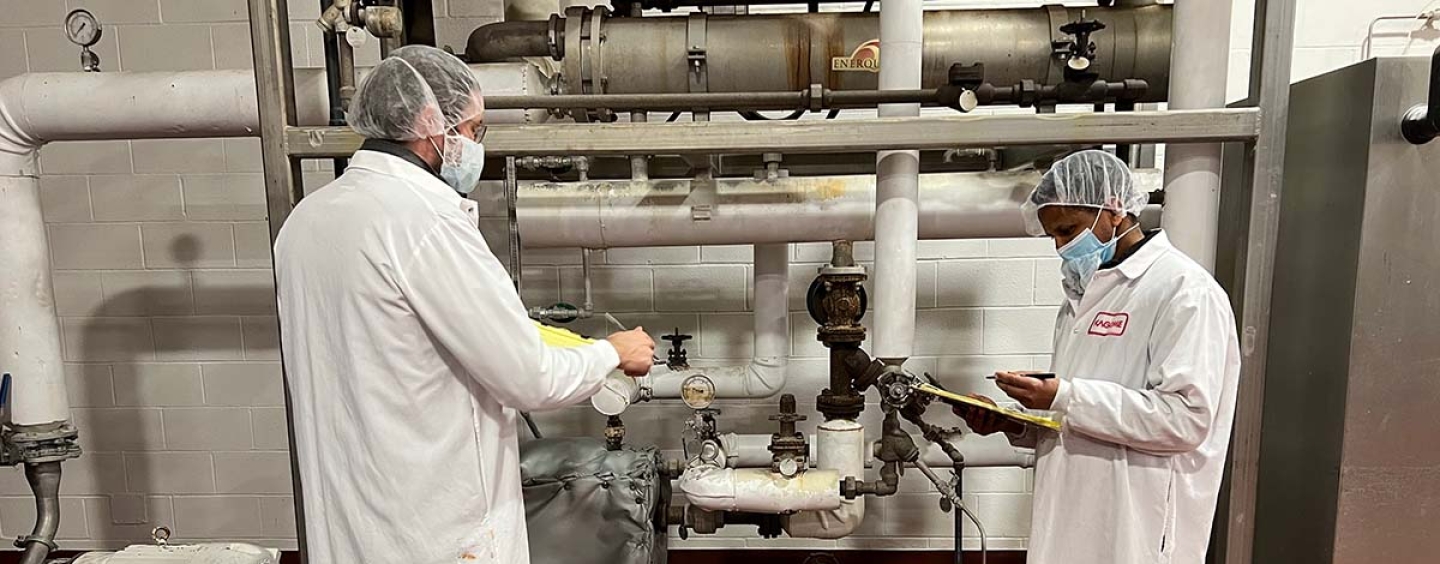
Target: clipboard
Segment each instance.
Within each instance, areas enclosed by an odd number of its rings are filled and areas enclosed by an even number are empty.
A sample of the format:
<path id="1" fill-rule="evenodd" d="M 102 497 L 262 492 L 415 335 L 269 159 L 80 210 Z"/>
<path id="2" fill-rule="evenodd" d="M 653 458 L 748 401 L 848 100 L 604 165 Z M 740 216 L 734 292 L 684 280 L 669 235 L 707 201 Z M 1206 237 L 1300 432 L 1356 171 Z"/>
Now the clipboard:
<path id="1" fill-rule="evenodd" d="M 1039 427 L 1059 432 L 1061 428 L 1061 423 L 1054 419 L 1033 415 L 1016 410 L 997 406 L 981 400 L 947 391 L 926 383 L 920 383 L 915 386 L 915 390 L 936 396 L 953 405 L 962 405 L 981 409 L 1002 415 L 1008 419 L 1027 425 Z"/>

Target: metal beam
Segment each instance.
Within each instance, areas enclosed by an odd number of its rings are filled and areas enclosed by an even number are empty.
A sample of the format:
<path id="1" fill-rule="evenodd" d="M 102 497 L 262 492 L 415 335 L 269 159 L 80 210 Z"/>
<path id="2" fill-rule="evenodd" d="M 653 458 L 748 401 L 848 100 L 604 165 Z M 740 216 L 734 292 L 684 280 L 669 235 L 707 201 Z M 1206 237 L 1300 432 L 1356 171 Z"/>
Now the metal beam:
<path id="1" fill-rule="evenodd" d="M 1240 315 L 1241 372 L 1230 455 L 1228 496 L 1222 505 L 1227 509 L 1222 561 L 1226 564 L 1251 564 L 1253 557 L 1256 495 L 1258 480 L 1273 274 L 1279 225 L 1289 108 L 1291 64 L 1294 36 L 1295 0 L 1257 0 L 1253 52 L 1257 55 L 1252 63 L 1249 100 L 1258 104 L 1262 111 L 1261 133 L 1246 157 L 1246 169 L 1251 175 L 1248 227 L 1242 261 L 1245 273 Z"/>
<path id="2" fill-rule="evenodd" d="M 297 111 L 290 43 L 287 0 L 249 0 L 248 4 L 260 131 L 269 224 L 272 243 L 301 195 L 299 182 L 301 178 L 300 161 L 285 154 L 285 136 L 287 129 L 297 124 Z M 308 561 L 302 488 L 294 429 L 292 404 L 288 376 L 282 371 L 290 462 L 296 519 L 297 546 L 302 564 Z"/>
<path id="3" fill-rule="evenodd" d="M 1258 110 L 1249 108 L 1194 111 L 962 116 L 772 122 L 706 122 L 663 124 L 570 124 L 490 127 L 486 138 L 487 152 L 490 157 L 561 155 L 612 155 L 705 153 L 714 154 L 863 152 L 896 149 L 938 150 L 955 148 L 1063 144 L 1146 143 L 1188 143 L 1250 141 L 1257 137 L 1261 120 Z M 305 158 L 345 157 L 357 150 L 363 138 L 346 127 L 290 127 L 285 133 L 290 156 Z"/>

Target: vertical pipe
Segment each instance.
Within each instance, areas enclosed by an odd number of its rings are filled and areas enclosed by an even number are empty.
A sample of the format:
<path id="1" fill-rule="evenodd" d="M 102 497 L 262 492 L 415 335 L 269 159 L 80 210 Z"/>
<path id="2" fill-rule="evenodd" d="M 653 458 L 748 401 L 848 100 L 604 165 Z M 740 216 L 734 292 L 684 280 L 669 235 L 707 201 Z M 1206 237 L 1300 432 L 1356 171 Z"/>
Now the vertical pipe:
<path id="1" fill-rule="evenodd" d="M 877 154 L 877 187 L 875 229 L 876 279 L 875 334 L 875 356 L 890 364 L 900 364 L 911 355 L 915 328 L 916 251 L 918 236 L 919 151 L 882 151 Z M 923 9 L 921 0 L 889 0 L 881 4 L 880 23 L 880 62 L 879 85 L 881 90 L 919 89 L 921 84 Z M 920 104 L 886 104 L 879 107 L 879 117 L 919 116 Z"/>
<path id="2" fill-rule="evenodd" d="M 24 546 L 24 553 L 19 562 L 23 564 L 42 564 L 51 551 L 55 548 L 54 541 L 60 522 L 60 513 L 59 490 L 61 479 L 61 463 L 57 461 L 25 464 L 25 475 L 35 497 L 36 509 L 36 520 L 32 534 L 17 541 L 17 545 Z"/>
<path id="3" fill-rule="evenodd" d="M 1181 110 L 1223 108 L 1226 103 L 1232 0 L 1177 2 L 1174 8 L 1174 45 L 1206 46 L 1202 48 L 1172 49 L 1171 80 L 1169 110 Z M 1214 271 L 1219 214 L 1221 144 L 1168 144 L 1166 150 L 1165 177 L 1166 203 L 1161 222 L 1174 245 L 1209 270 Z"/>
<path id="4" fill-rule="evenodd" d="M 644 155 L 630 155 L 632 180 L 641 181 L 649 180 L 648 156 Z M 648 112 L 642 111 L 632 111 L 630 121 L 633 123 L 645 123 L 648 119 Z"/>
<path id="5" fill-rule="evenodd" d="M 51 267 L 47 236 L 43 219 L 38 181 L 33 152 L 23 156 L 0 155 L 0 228 L 0 320 L 0 372 L 13 373 L 11 421 L 18 425 L 36 425 L 69 420 L 69 403 L 62 367 L 61 341 L 51 279 Z"/>
<path id="6" fill-rule="evenodd" d="M 773 362 L 788 360 L 790 341 L 788 314 L 788 301 L 789 289 L 788 274 L 790 250 L 788 243 L 754 245 L 754 283 L 755 287 L 754 316 L 754 357 L 757 362 Z"/>

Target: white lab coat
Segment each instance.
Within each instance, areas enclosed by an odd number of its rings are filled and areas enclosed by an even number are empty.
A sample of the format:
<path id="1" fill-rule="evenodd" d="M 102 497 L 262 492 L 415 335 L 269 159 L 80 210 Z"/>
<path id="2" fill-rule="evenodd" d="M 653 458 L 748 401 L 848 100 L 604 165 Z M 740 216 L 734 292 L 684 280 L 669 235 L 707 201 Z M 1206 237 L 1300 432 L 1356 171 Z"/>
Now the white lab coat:
<path id="1" fill-rule="evenodd" d="M 1116 267 L 1098 271 L 1080 301 L 1063 304 L 1057 323 L 1052 371 L 1061 379 L 1053 410 L 1064 416 L 1061 432 L 1029 432 L 1037 450 L 1029 564 L 1200 564 L 1204 561 L 1231 431 L 1240 366 L 1235 320 L 1226 294 L 1209 273 L 1175 248 L 1161 231 Z"/>
<path id="2" fill-rule="evenodd" d="M 516 410 L 543 410 L 580 402 L 596 392 L 619 358 L 605 340 L 583 348 L 560 350 L 542 345 L 507 274 L 478 232 L 476 205 L 418 166 L 389 154 L 363 150 L 355 154 L 345 174 L 298 204 L 276 241 L 275 258 L 284 359 L 292 397 L 310 561 L 372 564 L 529 563 L 518 461 Z"/>

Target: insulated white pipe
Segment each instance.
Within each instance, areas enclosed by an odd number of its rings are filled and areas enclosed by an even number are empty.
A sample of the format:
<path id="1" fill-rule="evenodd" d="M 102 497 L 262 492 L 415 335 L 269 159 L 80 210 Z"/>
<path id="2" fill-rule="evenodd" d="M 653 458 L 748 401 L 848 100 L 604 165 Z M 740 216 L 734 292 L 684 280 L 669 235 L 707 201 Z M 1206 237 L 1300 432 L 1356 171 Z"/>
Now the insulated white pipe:
<path id="1" fill-rule="evenodd" d="M 875 236 L 875 330 L 874 357 L 890 364 L 900 364 L 912 354 L 915 326 L 916 262 L 919 227 L 919 151 L 884 151 L 877 154 L 877 182 Z M 921 85 L 923 34 L 923 0 L 887 0 L 881 3 L 880 24 L 880 55 L 879 90 L 919 89 Z M 920 116 L 920 104 L 886 104 L 879 107 L 878 114 L 882 117 Z"/>
<path id="2" fill-rule="evenodd" d="M 0 82 L 0 227 L 5 233 L 0 242 L 0 371 L 12 373 L 12 421 L 20 426 L 69 420 L 69 405 L 63 373 L 59 327 L 55 311 L 47 242 L 38 193 L 37 154 L 42 145 L 51 141 L 150 138 L 225 137 L 254 135 L 257 128 L 254 79 L 250 71 L 206 71 L 179 73 L 30 73 Z M 317 72 L 309 72 L 315 120 L 323 123 L 323 80 Z"/>
<path id="3" fill-rule="evenodd" d="M 754 247 L 754 285 L 756 293 L 754 307 L 753 359 L 749 365 L 671 370 L 665 367 L 656 367 L 649 376 L 642 379 L 641 385 L 650 387 L 654 398 L 680 398 L 682 381 L 693 375 L 702 373 L 714 383 L 717 398 L 767 398 L 777 393 L 785 387 L 790 343 L 788 312 L 788 294 L 789 246 L 785 244 L 765 244 Z"/>
<path id="4" fill-rule="evenodd" d="M 840 484 L 841 478 L 836 470 L 809 470 L 789 479 L 773 473 L 768 469 L 738 469 L 704 465 L 687 469 L 676 482 L 676 487 L 692 505 L 711 511 L 738 511 L 775 514 L 809 510 L 833 510 L 841 507 Z"/>
<path id="5" fill-rule="evenodd" d="M 1168 107 L 1172 110 L 1223 108 L 1226 104 L 1232 0 L 1176 1 L 1174 8 L 1174 22 L 1170 93 Z M 1161 222 L 1174 245 L 1210 271 L 1214 267 L 1219 216 L 1221 154 L 1220 144 L 1167 144 L 1166 149 L 1165 176 L 1166 202 Z"/>
<path id="6" fill-rule="evenodd" d="M 37 154 L 42 145 L 51 141 L 239 137 L 257 135 L 258 127 L 255 80 L 252 71 L 243 70 L 140 73 L 31 73 L 0 81 L 0 228 L 5 233 L 0 238 L 0 372 L 12 372 L 12 420 L 19 425 L 39 424 L 68 419 L 68 403 L 62 369 L 59 327 L 55 315 L 48 246 L 38 197 Z M 323 69 L 296 69 L 295 84 L 300 124 L 323 125 L 328 117 Z M 499 93 L 531 94 L 534 71 L 525 65 L 503 64 L 471 67 L 482 82 L 500 84 Z M 496 112 L 490 121 L 525 121 L 525 112 Z"/>
<path id="7" fill-rule="evenodd" d="M 34 175 L 33 158 L 29 165 L 19 170 L 7 168 L 5 176 L 0 176 L 0 247 L 0 372 L 12 373 L 11 418 L 16 425 L 35 425 L 69 420 L 69 405 L 62 363 L 60 334 L 55 308 L 46 233 L 41 212 L 38 178 Z"/>
<path id="8" fill-rule="evenodd" d="M 863 426 L 852 420 L 837 419 L 825 422 L 819 426 L 814 459 L 819 469 L 836 471 L 839 478 L 853 477 L 864 480 L 865 476 L 866 444 Z M 784 523 L 784 529 L 789 536 L 797 538 L 838 539 L 852 534 L 864 520 L 865 512 L 864 497 L 841 500 L 839 507 L 833 510 L 815 511 L 804 511 L 788 516 Z"/>

